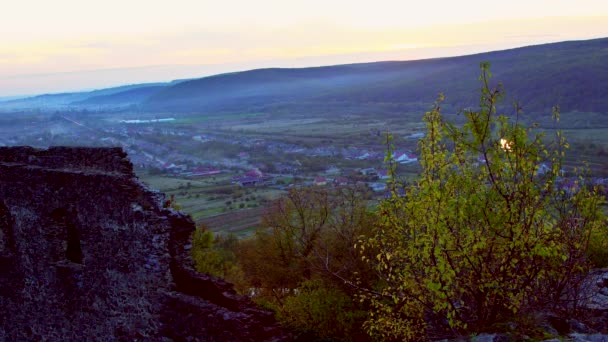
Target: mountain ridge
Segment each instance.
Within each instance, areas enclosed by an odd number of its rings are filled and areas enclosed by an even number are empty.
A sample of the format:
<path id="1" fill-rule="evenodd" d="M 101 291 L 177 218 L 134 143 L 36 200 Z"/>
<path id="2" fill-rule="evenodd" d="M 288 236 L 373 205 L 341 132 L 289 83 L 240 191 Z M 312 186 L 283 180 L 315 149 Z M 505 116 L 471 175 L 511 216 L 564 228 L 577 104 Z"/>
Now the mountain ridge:
<path id="1" fill-rule="evenodd" d="M 163 83 L 149 83 L 104 89 L 91 92 L 45 95 L 24 99 L 0 102 L 0 109 L 17 108 L 22 104 L 44 106 L 49 103 L 58 106 L 90 109 L 131 107 L 136 110 L 148 112 L 173 112 L 185 115 L 257 112 L 307 114 L 347 114 L 351 113 L 391 115 L 428 108 L 440 92 L 446 95 L 444 106 L 449 112 L 457 112 L 465 108 L 477 105 L 478 99 L 475 95 L 478 88 L 479 62 L 490 61 L 495 82 L 503 83 L 508 95 L 505 103 L 522 102 L 525 111 L 533 113 L 550 112 L 552 106 L 559 105 L 565 112 L 608 112 L 608 89 L 601 85 L 608 84 L 608 37 L 590 40 L 573 41 L 545 44 L 459 56 L 406 61 L 386 61 L 299 68 L 267 68 L 219 74 L 200 78 Z M 50 100 L 55 95 L 57 101 Z"/>

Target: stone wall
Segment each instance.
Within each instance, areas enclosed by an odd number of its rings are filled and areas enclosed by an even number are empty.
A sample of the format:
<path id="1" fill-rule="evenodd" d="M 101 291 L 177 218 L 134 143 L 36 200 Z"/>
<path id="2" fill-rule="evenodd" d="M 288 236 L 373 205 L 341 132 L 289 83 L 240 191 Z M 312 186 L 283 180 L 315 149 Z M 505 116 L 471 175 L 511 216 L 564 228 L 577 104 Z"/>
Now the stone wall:
<path id="1" fill-rule="evenodd" d="M 76 148 L 58 147 L 41 150 L 25 147 L 0 148 L 0 340 L 203 340 L 207 341 L 262 340 L 281 340 L 289 337 L 276 323 L 270 313 L 258 309 L 247 299 L 237 295 L 230 284 L 214 277 L 197 274 L 193 269 L 188 251 L 184 249 L 195 226 L 188 216 L 162 207 L 164 196 L 148 189 L 137 180 L 125 153 L 120 148 Z"/>

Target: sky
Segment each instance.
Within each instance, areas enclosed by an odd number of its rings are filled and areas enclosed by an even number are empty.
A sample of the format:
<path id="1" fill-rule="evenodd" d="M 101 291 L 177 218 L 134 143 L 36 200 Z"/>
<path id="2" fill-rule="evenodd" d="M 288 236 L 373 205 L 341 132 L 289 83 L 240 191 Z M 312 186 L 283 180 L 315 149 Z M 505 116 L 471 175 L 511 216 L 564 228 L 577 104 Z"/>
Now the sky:
<path id="1" fill-rule="evenodd" d="M 476 0 L 377 0 L 371 1 L 349 0 L 117 0 L 0 0 L 0 97 L 95 89 L 118 85 L 200 77 L 213 74 L 265 67 L 300 67 L 386 60 L 407 60 L 468 54 L 552 42 L 608 37 L 608 0 L 520 0 L 498 1 Z"/>

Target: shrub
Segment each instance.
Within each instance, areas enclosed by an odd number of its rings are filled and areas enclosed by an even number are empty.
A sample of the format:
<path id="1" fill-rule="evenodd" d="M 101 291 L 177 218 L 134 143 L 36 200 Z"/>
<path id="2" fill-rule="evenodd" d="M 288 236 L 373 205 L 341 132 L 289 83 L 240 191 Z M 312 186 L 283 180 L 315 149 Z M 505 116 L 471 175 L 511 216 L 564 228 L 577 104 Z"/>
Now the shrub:
<path id="1" fill-rule="evenodd" d="M 310 338 L 351 341 L 349 340 L 361 340 L 365 335 L 360 329 L 360 323 L 366 314 L 354 304 L 350 296 L 333 287 L 327 287 L 320 281 L 309 280 L 302 283 L 299 288 L 297 294 L 286 298 L 284 303 L 278 311 L 278 319 L 285 325 L 305 334 L 310 334 Z"/>
<path id="2" fill-rule="evenodd" d="M 393 190 L 393 197 L 381 203 L 375 235 L 369 239 L 361 239 L 360 249 L 378 249 L 376 257 L 365 259 L 381 277 L 380 287 L 361 293 L 373 308 L 366 324 L 368 332 L 381 338 L 414 339 L 423 336 L 427 338 L 444 338 L 490 330 L 517 317 L 532 317 L 535 312 L 549 310 L 558 313 L 572 313 L 578 302 L 578 290 L 588 272 L 587 253 L 589 238 L 606 227 L 600 208 L 603 200 L 593 189 L 587 189 L 582 178 L 566 180 L 560 176 L 564 151 L 568 146 L 559 131 L 549 146 L 544 143 L 542 134 L 536 134 L 496 112 L 497 101 L 502 97 L 502 88 L 490 88 L 488 66 L 484 62 L 481 75 L 482 91 L 479 111 L 464 111 L 466 122 L 461 128 L 447 123 L 440 114 L 442 95 L 432 110 L 423 117 L 428 131 L 419 144 L 422 171 L 418 180 L 406 188 L 406 196 L 401 196 Z M 548 166 L 548 170 L 540 171 L 541 162 Z M 391 162 L 390 148 L 387 161 Z"/>
<path id="3" fill-rule="evenodd" d="M 268 229 L 259 229 L 253 238 L 241 241 L 237 253 L 240 269 L 238 289 L 255 290 L 253 298 L 257 303 L 275 311 L 280 321 L 306 334 L 305 339 L 326 338 L 362 341 L 365 335 L 360 328 L 365 316 L 353 287 L 356 279 L 355 274 L 369 274 L 369 278 L 373 277 L 368 268 L 361 260 L 358 251 L 353 247 L 358 237 L 369 233 L 373 216 L 367 210 L 364 190 L 360 188 L 321 189 L 317 188 L 299 188 L 290 190 L 287 195 L 275 201 L 264 215 L 262 225 Z"/>

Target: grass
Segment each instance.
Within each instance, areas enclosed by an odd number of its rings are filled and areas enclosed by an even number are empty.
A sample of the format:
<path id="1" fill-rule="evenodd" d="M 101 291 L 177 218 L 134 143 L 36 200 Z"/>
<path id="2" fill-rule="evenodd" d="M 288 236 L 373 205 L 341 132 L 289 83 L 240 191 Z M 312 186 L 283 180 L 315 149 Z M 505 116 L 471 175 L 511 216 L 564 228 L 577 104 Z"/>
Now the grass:
<path id="1" fill-rule="evenodd" d="M 228 213 L 205 218 L 201 219 L 201 222 L 208 226 L 212 231 L 219 232 L 227 232 L 236 234 L 238 236 L 247 236 L 254 232 L 261 224 L 261 218 L 265 209 L 266 208 L 258 208 L 239 210 Z"/>
<path id="2" fill-rule="evenodd" d="M 269 139 L 302 146 L 324 146 L 345 147 L 372 147 L 376 149 L 383 149 L 384 133 L 389 132 L 395 136 L 395 143 L 400 143 L 402 148 L 415 149 L 416 145 L 415 141 L 403 138 L 413 133 L 421 131 L 424 125 L 420 122 L 421 114 L 405 114 L 401 117 L 392 118 L 385 120 L 376 119 L 370 116 L 324 117 L 317 117 L 289 119 L 279 118 L 269 118 L 261 122 L 243 122 L 232 125 L 223 125 L 217 130 L 227 134 L 238 134 L 254 138 Z"/>

